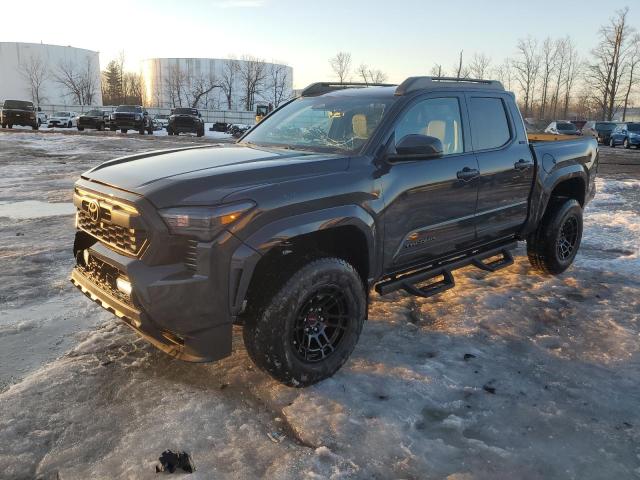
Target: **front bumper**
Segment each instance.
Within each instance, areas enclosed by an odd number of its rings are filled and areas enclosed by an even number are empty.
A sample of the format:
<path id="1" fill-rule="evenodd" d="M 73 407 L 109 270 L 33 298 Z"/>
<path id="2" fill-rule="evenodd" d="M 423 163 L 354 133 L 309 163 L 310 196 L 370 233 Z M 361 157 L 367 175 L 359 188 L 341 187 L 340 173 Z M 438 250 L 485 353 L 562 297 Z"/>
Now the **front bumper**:
<path id="1" fill-rule="evenodd" d="M 154 208 L 142 197 L 102 186 L 99 193 L 88 190 L 95 185 L 81 179 L 76 185 L 89 195 L 96 193 L 101 197 L 112 195 L 135 206 L 141 216 L 142 224 L 135 222 L 148 233 L 148 246 L 135 255 L 125 250 L 119 251 L 112 246 L 98 241 L 88 231 L 78 230 L 74 250 L 77 264 L 71 274 L 71 282 L 86 295 L 104 308 L 109 310 L 157 347 L 176 358 L 192 362 L 216 361 L 231 354 L 232 327 L 237 315 L 232 311 L 230 285 L 235 285 L 231 278 L 233 253 L 244 244 L 230 232 L 223 232 L 212 242 L 197 242 L 171 236 Z M 132 290 L 130 295 L 123 295 L 116 287 L 118 276 L 131 282 Z M 116 210 L 112 210 L 112 220 L 116 219 Z"/>
<path id="2" fill-rule="evenodd" d="M 13 114 L 9 113 L 2 116 L 2 123 L 7 124 L 23 126 L 29 126 L 36 125 L 38 122 L 37 118 L 32 118 L 27 114 Z"/>
<path id="3" fill-rule="evenodd" d="M 125 128 L 138 130 L 145 127 L 143 119 L 138 121 L 130 119 L 110 119 L 110 124 L 113 128 L 114 126 L 118 129 Z"/>

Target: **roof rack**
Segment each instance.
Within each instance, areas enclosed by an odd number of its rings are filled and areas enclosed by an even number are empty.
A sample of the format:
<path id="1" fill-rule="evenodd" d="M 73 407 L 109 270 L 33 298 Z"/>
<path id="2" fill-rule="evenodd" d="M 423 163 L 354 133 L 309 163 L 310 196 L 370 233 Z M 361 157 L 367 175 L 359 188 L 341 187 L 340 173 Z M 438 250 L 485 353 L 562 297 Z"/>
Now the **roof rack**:
<path id="1" fill-rule="evenodd" d="M 396 84 L 376 83 L 352 82 L 339 83 L 339 82 L 318 82 L 310 85 L 303 89 L 301 93 L 301 97 L 308 97 L 320 95 L 334 91 L 351 88 L 376 87 L 389 87 L 396 86 Z"/>
<path id="2" fill-rule="evenodd" d="M 460 83 L 473 83 L 475 88 L 479 88 L 504 91 L 504 88 L 500 81 L 451 77 L 432 77 L 421 76 L 417 77 L 409 77 L 396 88 L 395 95 L 400 96 L 419 90 L 436 87 L 455 88 L 460 86 Z"/>

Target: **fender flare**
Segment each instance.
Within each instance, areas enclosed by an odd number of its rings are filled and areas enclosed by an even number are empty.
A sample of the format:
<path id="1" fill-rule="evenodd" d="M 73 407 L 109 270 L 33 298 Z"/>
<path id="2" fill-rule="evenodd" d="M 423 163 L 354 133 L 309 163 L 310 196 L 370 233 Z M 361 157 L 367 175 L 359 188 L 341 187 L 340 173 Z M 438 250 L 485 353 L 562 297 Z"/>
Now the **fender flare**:
<path id="1" fill-rule="evenodd" d="M 376 251 L 380 243 L 377 239 L 377 229 L 373 216 L 363 208 L 357 205 L 345 205 L 282 218 L 266 225 L 244 240 L 243 244 L 232 254 L 229 277 L 229 301 L 232 315 L 239 315 L 244 309 L 246 296 L 257 265 L 261 258 L 274 248 L 280 246 L 285 245 L 293 238 L 307 234 L 345 226 L 355 226 L 364 236 L 367 243 L 369 262 L 369 272 L 375 272 L 377 267 L 376 260 L 379 256 Z"/>
<path id="2" fill-rule="evenodd" d="M 531 194 L 530 205 L 530 212 L 529 217 L 520 235 L 523 239 L 528 234 L 536 229 L 538 224 L 542 219 L 547 207 L 553 191 L 560 183 L 570 179 L 579 178 L 583 181 L 585 190 L 583 193 L 586 201 L 589 184 L 588 175 L 583 165 L 579 164 L 575 164 L 562 167 L 555 170 L 536 182 Z"/>

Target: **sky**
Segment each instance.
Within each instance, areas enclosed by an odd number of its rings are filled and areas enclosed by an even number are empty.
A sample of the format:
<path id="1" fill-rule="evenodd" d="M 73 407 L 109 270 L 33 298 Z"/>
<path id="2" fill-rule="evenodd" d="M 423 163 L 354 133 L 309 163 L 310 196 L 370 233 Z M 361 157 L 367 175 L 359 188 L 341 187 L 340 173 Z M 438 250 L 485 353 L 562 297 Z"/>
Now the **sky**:
<path id="1" fill-rule="evenodd" d="M 517 40 L 530 34 L 539 39 L 571 36 L 585 57 L 596 43 L 598 30 L 617 9 L 630 5 L 629 23 L 640 28 L 640 5 L 637 0 L 575 1 L 450 1 L 405 0 L 401 3 L 357 0 L 326 0 L 319 2 L 284 0 L 149 0 L 110 2 L 93 2 L 66 0 L 61 3 L 39 0 L 24 1 L 0 0 L 0 41 L 16 41 L 68 45 L 99 51 L 102 68 L 121 51 L 125 52 L 128 69 L 136 70 L 141 59 L 157 57 L 196 57 L 213 58 L 240 57 L 245 54 L 289 64 L 294 68 L 294 88 L 300 88 L 315 81 L 336 80 L 327 61 L 338 51 L 350 51 L 354 68 L 363 63 L 386 72 L 389 81 L 398 82 L 411 75 L 428 74 L 434 64 L 440 64 L 451 71 L 461 49 L 468 60 L 476 52 L 484 52 L 496 66 L 506 57 L 513 56 Z"/>

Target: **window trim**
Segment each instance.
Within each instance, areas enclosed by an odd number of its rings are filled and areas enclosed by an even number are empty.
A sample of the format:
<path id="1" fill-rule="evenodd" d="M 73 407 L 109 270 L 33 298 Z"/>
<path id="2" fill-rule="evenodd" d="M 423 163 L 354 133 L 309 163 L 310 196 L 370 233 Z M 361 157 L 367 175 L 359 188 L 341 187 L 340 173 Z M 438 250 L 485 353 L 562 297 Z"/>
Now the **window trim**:
<path id="1" fill-rule="evenodd" d="M 468 114 L 469 114 L 469 126 L 473 152 L 477 153 L 484 152 L 489 152 L 503 150 L 511 146 L 516 141 L 517 137 L 515 133 L 515 125 L 513 124 L 513 120 L 506 104 L 504 97 L 500 95 L 490 94 L 485 95 L 473 93 L 474 94 L 466 94 Z M 471 111 L 472 107 L 470 101 L 474 98 L 496 99 L 501 102 L 509 130 L 509 139 L 503 144 L 499 146 L 483 149 L 477 149 L 473 136 L 472 115 Z M 554 125 L 556 122 L 552 122 Z"/>

